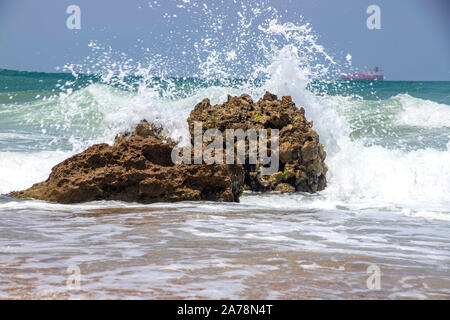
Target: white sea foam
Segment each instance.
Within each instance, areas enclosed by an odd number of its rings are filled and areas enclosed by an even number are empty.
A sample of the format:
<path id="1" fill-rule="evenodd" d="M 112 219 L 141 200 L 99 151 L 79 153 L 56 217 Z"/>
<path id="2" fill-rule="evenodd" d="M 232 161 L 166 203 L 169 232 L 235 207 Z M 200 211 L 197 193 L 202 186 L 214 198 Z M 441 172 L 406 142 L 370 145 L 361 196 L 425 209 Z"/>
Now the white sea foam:
<path id="1" fill-rule="evenodd" d="M 450 105 L 442 104 L 432 101 L 418 98 L 405 94 L 400 94 L 390 99 L 392 99 L 400 103 L 402 110 L 398 115 L 396 120 L 398 124 L 402 125 L 422 127 L 433 128 L 450 127 Z"/>
<path id="2" fill-rule="evenodd" d="M 47 179 L 52 167 L 67 158 L 71 153 L 67 152 L 53 151 L 44 151 L 40 152 L 31 153 L 23 152 L 0 152 L 0 194 L 6 193 L 17 190 L 21 190 L 29 187 L 33 184 Z"/>

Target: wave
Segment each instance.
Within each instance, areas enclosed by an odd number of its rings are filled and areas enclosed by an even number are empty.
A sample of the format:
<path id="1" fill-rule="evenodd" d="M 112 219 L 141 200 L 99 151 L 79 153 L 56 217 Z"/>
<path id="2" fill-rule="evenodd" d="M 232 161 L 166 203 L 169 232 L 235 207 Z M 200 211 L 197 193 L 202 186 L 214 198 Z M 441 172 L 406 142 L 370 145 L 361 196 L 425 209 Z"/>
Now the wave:
<path id="1" fill-rule="evenodd" d="M 407 94 L 400 94 L 391 99 L 396 101 L 401 105 L 402 111 L 397 116 L 396 120 L 397 124 L 402 125 L 432 128 L 450 128 L 450 106 L 445 104 L 439 103 L 429 100 L 417 98 L 411 96 Z"/>
<path id="2" fill-rule="evenodd" d="M 415 213 L 417 208 L 426 209 L 424 216 L 431 217 L 428 210 L 440 214 L 450 215 L 450 165 L 449 135 L 445 137 L 443 150 L 431 147 L 418 150 L 410 150 L 406 148 L 395 148 L 391 146 L 367 145 L 363 135 L 356 139 L 351 137 L 355 129 L 354 119 L 369 115 L 369 121 L 364 124 L 376 127 L 400 144 L 404 144 L 398 136 L 399 132 L 392 129 L 388 130 L 392 125 L 390 121 L 394 118 L 396 108 L 400 110 L 410 108 L 408 96 L 393 97 L 383 101 L 371 101 L 349 97 L 321 95 L 317 96 L 300 88 L 301 78 L 300 69 L 293 73 L 290 66 L 294 64 L 292 60 L 286 60 L 284 67 L 280 65 L 279 70 L 286 68 L 290 72 L 281 72 L 270 79 L 269 88 L 278 94 L 291 95 L 298 104 L 305 107 L 307 117 L 314 121 L 314 127 L 318 132 L 327 152 L 328 178 L 329 186 L 319 194 L 326 196 L 324 202 L 330 202 L 336 205 L 342 201 L 349 203 L 377 203 L 377 208 L 382 204 L 396 205 L 398 211 L 410 210 Z M 450 110 L 440 109 L 446 115 L 450 115 Z M 379 110 L 380 104 L 390 111 Z M 362 119 L 361 124 L 368 119 Z M 396 102 L 403 103 L 396 106 Z M 362 109 L 367 110 L 361 114 Z"/>
<path id="3" fill-rule="evenodd" d="M 22 190 L 29 187 L 33 184 L 47 179 L 52 167 L 65 159 L 72 154 L 68 152 L 54 151 L 43 151 L 41 152 L 0 152 L 0 194 L 5 194 L 11 192 L 11 191 Z"/>

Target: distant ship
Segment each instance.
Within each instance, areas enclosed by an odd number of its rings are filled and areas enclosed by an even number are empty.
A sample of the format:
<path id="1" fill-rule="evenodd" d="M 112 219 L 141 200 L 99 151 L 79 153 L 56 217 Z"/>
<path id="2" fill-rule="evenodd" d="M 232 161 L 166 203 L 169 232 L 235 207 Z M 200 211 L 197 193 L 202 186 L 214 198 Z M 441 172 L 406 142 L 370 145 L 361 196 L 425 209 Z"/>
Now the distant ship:
<path id="1" fill-rule="evenodd" d="M 384 77 L 381 70 L 377 67 L 375 67 L 375 68 L 365 73 L 346 73 L 341 75 L 341 80 L 346 81 L 363 81 L 370 80 L 383 81 Z"/>

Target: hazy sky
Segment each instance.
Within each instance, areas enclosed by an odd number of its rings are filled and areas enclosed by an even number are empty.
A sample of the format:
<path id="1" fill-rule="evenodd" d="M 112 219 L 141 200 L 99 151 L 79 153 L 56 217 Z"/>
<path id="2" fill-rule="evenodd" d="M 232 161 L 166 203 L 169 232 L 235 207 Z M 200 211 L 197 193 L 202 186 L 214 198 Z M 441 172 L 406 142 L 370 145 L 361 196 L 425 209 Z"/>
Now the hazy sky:
<path id="1" fill-rule="evenodd" d="M 185 42 L 193 41 L 193 31 L 207 21 L 213 22 L 215 17 L 202 17 L 205 13 L 201 6 L 192 7 L 193 0 L 153 1 L 121 0 L 0 0 L 0 68 L 20 70 L 55 72 L 55 67 L 60 67 L 68 63 L 81 63 L 86 56 L 92 55 L 92 49 L 87 45 L 93 40 L 100 44 L 122 52 L 138 61 L 151 54 L 161 53 L 161 60 L 171 57 L 175 62 L 182 55 L 182 51 L 189 47 Z M 325 50 L 339 62 L 344 63 L 346 54 L 351 53 L 353 66 L 363 68 L 377 65 L 382 67 L 388 80 L 450 80 L 450 0 L 296 0 L 264 0 L 266 7 L 272 6 L 283 14 L 280 22 L 300 23 L 304 21 L 310 22 Z M 222 5 L 217 1 L 203 1 L 210 7 L 219 7 L 219 12 L 231 21 L 242 8 L 231 0 L 222 0 L 227 5 Z M 366 27 L 367 7 L 373 3 L 381 8 L 381 30 L 370 30 Z M 66 21 L 69 16 L 66 12 L 67 7 L 74 4 L 81 8 L 81 30 L 69 30 L 66 26 Z M 185 29 L 191 30 L 189 39 L 182 37 Z M 149 53 L 142 48 L 151 48 Z"/>

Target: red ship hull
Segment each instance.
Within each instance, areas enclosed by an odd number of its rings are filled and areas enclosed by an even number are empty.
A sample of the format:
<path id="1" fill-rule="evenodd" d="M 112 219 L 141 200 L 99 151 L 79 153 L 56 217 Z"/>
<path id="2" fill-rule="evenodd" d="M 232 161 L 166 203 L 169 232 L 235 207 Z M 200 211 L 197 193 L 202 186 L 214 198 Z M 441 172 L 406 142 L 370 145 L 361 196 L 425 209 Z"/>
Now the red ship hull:
<path id="1" fill-rule="evenodd" d="M 352 73 L 348 74 L 344 74 L 341 76 L 341 80 L 346 81 L 365 80 L 371 80 L 380 81 L 384 80 L 384 79 L 383 75 L 379 74 L 371 74 L 355 73 Z"/>

